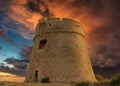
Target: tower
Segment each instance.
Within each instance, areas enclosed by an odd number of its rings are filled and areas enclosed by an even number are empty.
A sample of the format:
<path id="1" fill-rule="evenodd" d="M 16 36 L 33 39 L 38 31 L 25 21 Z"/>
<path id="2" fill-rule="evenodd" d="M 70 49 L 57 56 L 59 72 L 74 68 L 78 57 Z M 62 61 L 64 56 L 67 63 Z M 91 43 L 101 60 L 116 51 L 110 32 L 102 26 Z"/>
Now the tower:
<path id="1" fill-rule="evenodd" d="M 34 44 L 31 57 L 30 60 L 29 67 L 27 72 L 26 81 L 33 82 L 41 82 L 46 79 L 49 81 L 54 83 L 55 82 L 77 82 L 88 81 L 92 82 L 96 81 L 92 68 L 88 53 L 85 41 L 85 37 L 83 32 L 82 27 L 78 22 L 71 19 L 63 18 L 64 19 L 54 18 L 47 19 L 43 18 L 44 19 L 40 19 L 36 27 L 36 31 L 34 39 Z"/>

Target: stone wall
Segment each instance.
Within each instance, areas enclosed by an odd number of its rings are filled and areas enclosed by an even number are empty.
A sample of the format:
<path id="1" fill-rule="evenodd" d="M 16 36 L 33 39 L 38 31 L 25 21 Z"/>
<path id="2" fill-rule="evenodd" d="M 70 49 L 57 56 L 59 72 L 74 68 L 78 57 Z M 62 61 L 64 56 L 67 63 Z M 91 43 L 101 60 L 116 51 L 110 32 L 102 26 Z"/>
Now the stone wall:
<path id="1" fill-rule="evenodd" d="M 36 31 L 34 40 L 34 44 L 30 61 L 29 67 L 26 78 L 26 81 L 35 82 L 41 82 L 42 79 L 47 78 L 48 78 L 50 82 L 77 82 L 88 81 L 92 82 L 96 81 L 92 68 L 88 53 L 85 41 L 84 33 L 83 33 L 81 25 L 80 26 L 79 22 L 69 19 L 64 18 L 62 19 L 56 18 L 52 18 L 50 19 L 41 19 L 38 24 L 36 28 Z"/>

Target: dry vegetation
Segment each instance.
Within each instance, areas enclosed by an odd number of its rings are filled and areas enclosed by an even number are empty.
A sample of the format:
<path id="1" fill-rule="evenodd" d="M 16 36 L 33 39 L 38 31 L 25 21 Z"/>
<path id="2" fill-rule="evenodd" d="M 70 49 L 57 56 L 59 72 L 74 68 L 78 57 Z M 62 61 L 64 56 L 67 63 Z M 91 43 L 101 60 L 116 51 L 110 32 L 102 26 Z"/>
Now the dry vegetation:
<path id="1" fill-rule="evenodd" d="M 71 86 L 71 84 L 57 83 L 19 83 L 5 82 L 0 82 L 0 86 Z"/>
<path id="2" fill-rule="evenodd" d="M 98 75 L 96 77 L 99 82 L 95 83 L 84 82 L 80 83 L 22 83 L 8 82 L 0 82 L 0 86 L 120 86 L 120 73 L 118 73 L 110 80 L 106 79 L 105 80 L 102 76 Z"/>

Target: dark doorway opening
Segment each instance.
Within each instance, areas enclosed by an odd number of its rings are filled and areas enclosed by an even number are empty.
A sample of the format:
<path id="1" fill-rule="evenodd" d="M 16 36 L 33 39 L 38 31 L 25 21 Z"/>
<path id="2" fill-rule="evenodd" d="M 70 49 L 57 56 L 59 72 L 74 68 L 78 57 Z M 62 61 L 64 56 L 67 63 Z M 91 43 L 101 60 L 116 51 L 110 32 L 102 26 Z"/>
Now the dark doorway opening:
<path id="1" fill-rule="evenodd" d="M 50 83 L 49 77 L 46 77 L 41 79 L 41 83 Z"/>
<path id="2" fill-rule="evenodd" d="M 38 82 L 38 70 L 36 70 L 34 76 L 35 78 L 35 82 Z"/>

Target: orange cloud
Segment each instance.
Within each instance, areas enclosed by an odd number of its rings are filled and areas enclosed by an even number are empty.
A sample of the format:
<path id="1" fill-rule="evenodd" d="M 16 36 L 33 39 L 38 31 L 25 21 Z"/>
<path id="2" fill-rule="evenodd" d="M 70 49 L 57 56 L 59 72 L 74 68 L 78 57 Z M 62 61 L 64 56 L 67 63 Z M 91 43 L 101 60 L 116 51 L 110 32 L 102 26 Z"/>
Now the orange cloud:
<path id="1" fill-rule="evenodd" d="M 50 17 L 57 17 L 64 18 L 62 17 L 69 18 L 79 21 L 83 26 L 86 34 L 90 32 L 93 28 L 98 27 L 105 23 L 105 19 L 100 17 L 97 18 L 93 16 L 90 16 L 93 14 L 90 14 L 91 10 L 93 9 L 94 3 L 90 3 L 90 7 L 87 3 L 88 2 L 83 1 L 69 0 L 64 1 L 62 0 L 61 1 L 59 0 L 55 1 L 51 0 L 52 1 L 48 0 L 42 0 L 40 1 L 34 0 L 27 1 L 29 0 L 20 0 L 22 1 L 16 0 L 12 0 L 11 3 L 11 11 L 9 12 L 9 16 L 13 19 L 24 25 L 28 28 L 28 30 L 32 31 L 35 30 L 35 27 L 37 23 L 40 18 L 44 17 L 46 16 L 43 16 L 47 14 L 47 10 L 45 11 L 45 9 L 48 9 L 50 12 L 48 15 L 51 13 L 53 16 Z M 33 6 L 29 8 L 27 5 L 30 1 L 32 1 L 32 3 L 35 3 L 31 5 L 30 3 L 29 7 L 30 5 Z M 28 10 L 31 9 L 32 11 Z M 45 12 L 43 13 L 44 10 Z M 79 3 L 81 4 L 78 4 Z"/>
<path id="2" fill-rule="evenodd" d="M 25 7 L 25 5 L 27 1 L 25 0 L 20 0 L 22 1 L 17 0 L 13 0 L 11 1 L 11 5 L 10 8 L 11 6 L 11 11 L 8 13 L 11 18 L 26 26 L 29 30 L 34 30 L 34 26 L 35 27 L 37 22 L 41 17 L 42 16 L 36 13 L 32 13 L 28 11 Z"/>

